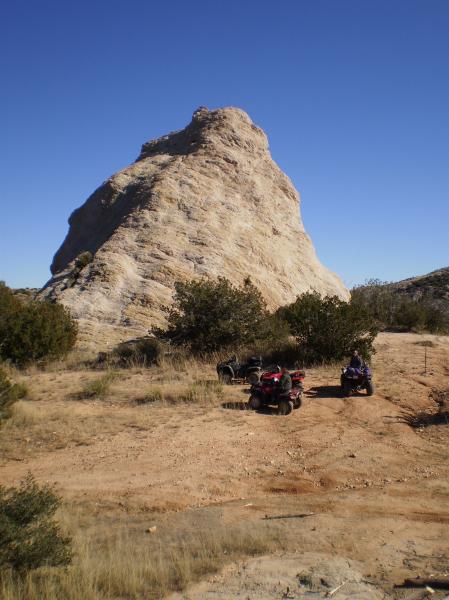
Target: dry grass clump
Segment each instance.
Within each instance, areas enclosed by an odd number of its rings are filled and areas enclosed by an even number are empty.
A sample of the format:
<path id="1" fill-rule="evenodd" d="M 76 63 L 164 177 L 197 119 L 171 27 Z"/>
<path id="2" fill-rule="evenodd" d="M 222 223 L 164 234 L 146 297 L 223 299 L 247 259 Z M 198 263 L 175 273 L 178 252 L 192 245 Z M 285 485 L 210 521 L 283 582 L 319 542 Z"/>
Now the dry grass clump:
<path id="1" fill-rule="evenodd" d="M 181 397 L 181 401 L 188 403 L 205 404 L 213 404 L 223 399 L 223 386 L 220 382 L 213 380 L 197 380 L 192 383 Z"/>
<path id="2" fill-rule="evenodd" d="M 240 557 L 262 554 L 273 548 L 277 540 L 274 531 L 262 525 L 259 530 L 248 526 L 210 528 L 192 533 L 179 532 L 150 536 L 130 530 L 108 538 L 96 544 L 79 535 L 77 540 L 74 564 L 67 568 L 44 568 L 31 572 L 22 580 L 14 580 L 8 573 L 0 577 L 0 597 L 4 600 L 97 600 L 132 598 L 146 600 L 161 598 L 170 592 L 183 589 L 190 583 L 218 570 L 226 563 Z"/>
<path id="3" fill-rule="evenodd" d="M 159 385 L 150 387 L 145 393 L 136 399 L 136 404 L 150 404 L 157 403 L 163 405 L 174 405 L 182 403 L 186 404 L 209 405 L 213 405 L 222 400 L 224 395 L 223 385 L 219 382 L 214 380 L 198 380 L 188 384 L 183 384 Z"/>
<path id="4" fill-rule="evenodd" d="M 86 383 L 81 391 L 75 395 L 76 398 L 81 399 L 104 398 L 110 390 L 111 384 L 121 378 L 120 372 L 112 371 L 107 371 L 106 373 L 97 378 Z"/>
<path id="5" fill-rule="evenodd" d="M 166 402 L 166 393 L 164 389 L 159 387 L 155 387 L 150 389 L 140 396 L 135 400 L 137 404 L 141 405 L 146 404 L 160 403 L 162 404 Z"/>
<path id="6" fill-rule="evenodd" d="M 51 451 L 79 445 L 88 445 L 95 442 L 96 436 L 101 435 L 113 435 L 129 427 L 138 428 L 144 430 L 151 430 L 155 425 L 149 415 L 137 412 L 131 408 L 114 411 L 87 414 L 80 412 L 72 404 L 50 407 L 37 403 L 25 401 L 19 401 L 13 406 L 11 418 L 7 420 L 2 428 L 0 438 L 0 457 L 5 458 L 21 459 L 32 453 L 43 451 Z"/>

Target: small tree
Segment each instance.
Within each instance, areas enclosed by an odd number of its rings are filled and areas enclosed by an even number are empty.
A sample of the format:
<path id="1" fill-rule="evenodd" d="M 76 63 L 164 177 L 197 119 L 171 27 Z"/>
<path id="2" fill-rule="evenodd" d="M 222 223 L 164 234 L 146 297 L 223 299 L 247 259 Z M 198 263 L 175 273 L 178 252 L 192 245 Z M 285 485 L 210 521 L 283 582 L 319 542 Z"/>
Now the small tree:
<path id="1" fill-rule="evenodd" d="M 449 331 L 449 316 L 448 312 L 440 309 L 438 307 L 428 306 L 426 313 L 426 323 L 425 328 L 431 333 L 438 333 L 447 334 Z"/>
<path id="2" fill-rule="evenodd" d="M 196 354 L 213 352 L 234 347 L 243 344 L 250 344 L 256 340 L 266 322 L 267 314 L 265 304 L 260 293 L 248 278 L 242 288 L 235 287 L 225 278 L 220 277 L 217 281 L 205 280 L 196 280 L 185 283 L 179 281 L 175 285 L 174 305 L 168 316 L 168 328 L 165 332 L 157 331 L 156 333 L 176 345 L 184 345 Z"/>
<path id="3" fill-rule="evenodd" d="M 24 304 L 17 300 L 7 286 L 0 286 L 0 358 L 22 365 L 32 361 L 58 358 L 65 355 L 74 345 L 77 337 L 77 325 L 66 308 L 59 304 L 35 301 Z"/>
<path id="4" fill-rule="evenodd" d="M 0 569 L 9 568 L 21 574 L 41 566 L 57 566 L 69 564 L 72 558 L 71 545 L 71 538 L 62 535 L 59 526 L 53 517 L 62 501 L 48 485 L 39 486 L 30 473 L 18 488 L 6 488 L 0 485 Z"/>
<path id="5" fill-rule="evenodd" d="M 368 359 L 374 351 L 373 344 L 377 331 L 373 320 L 370 314 L 351 304 L 341 300 L 336 296 L 323 298 L 316 292 L 300 295 L 295 302 L 278 310 L 279 315 L 288 322 L 291 332 L 296 338 L 298 345 L 298 359 L 306 364 L 329 362 L 342 359 L 354 349 L 358 349 L 363 356 Z"/>
<path id="6" fill-rule="evenodd" d="M 387 283 L 376 279 L 370 279 L 365 284 L 356 287 L 351 290 L 351 301 L 353 305 L 358 307 L 365 312 L 369 312 L 376 321 L 380 329 L 392 327 L 396 325 L 396 317 L 400 302 L 400 298 Z"/>

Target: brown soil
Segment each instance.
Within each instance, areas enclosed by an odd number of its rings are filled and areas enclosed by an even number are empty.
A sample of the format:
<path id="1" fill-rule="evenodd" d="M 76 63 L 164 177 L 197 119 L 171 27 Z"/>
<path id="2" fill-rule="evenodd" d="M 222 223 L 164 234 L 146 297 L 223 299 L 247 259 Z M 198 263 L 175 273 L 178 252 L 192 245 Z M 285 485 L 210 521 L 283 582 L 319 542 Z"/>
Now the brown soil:
<path id="1" fill-rule="evenodd" d="M 311 565 L 323 564 L 344 576 L 339 562 L 346 561 L 347 581 L 332 597 L 422 597 L 422 591 L 394 591 L 393 585 L 407 577 L 422 575 L 443 575 L 449 570 L 449 424 L 443 423 L 426 427 L 410 427 L 403 416 L 411 412 L 436 412 L 438 408 L 430 393 L 449 387 L 449 338 L 408 334 L 380 334 L 373 363 L 376 394 L 369 398 L 363 392 L 344 399 L 339 395 L 339 367 L 308 370 L 304 406 L 287 417 L 241 410 L 247 398 L 244 386 L 227 387 L 223 398 L 207 405 L 135 403 L 150 386 L 164 385 L 157 370 L 127 372 L 104 400 L 73 400 L 73 394 L 86 380 L 99 376 L 87 371 L 30 374 L 25 378 L 32 389 L 32 399 L 25 405 L 42 414 L 66 415 L 60 433 L 57 419 L 49 426 L 30 424 L 28 433 L 18 432 L 13 441 L 7 428 L 2 432 L 4 459 L 0 469 L 1 482 L 12 485 L 30 471 L 41 481 L 55 482 L 65 497 L 75 502 L 93 504 L 107 512 L 147 514 L 152 524 L 176 522 L 180 512 L 193 510 L 207 520 L 208 512 L 219 510 L 222 523 L 253 521 L 255 527 L 267 516 L 291 516 L 272 520 L 287 554 L 251 560 L 245 568 L 237 564 L 178 598 L 237 598 L 244 589 L 247 598 L 320 597 L 342 582 L 327 572 L 329 586 L 313 590 L 314 580 L 327 569 L 314 573 Z M 295 575 L 306 568 L 310 577 L 303 586 Z M 424 373 L 425 340 L 433 341 L 427 349 L 428 365 Z M 182 385 L 175 374 L 171 386 Z M 211 366 L 205 377 L 215 378 Z M 292 516 L 312 512 L 308 517 Z M 438 591 L 432 598 L 444 597 Z"/>

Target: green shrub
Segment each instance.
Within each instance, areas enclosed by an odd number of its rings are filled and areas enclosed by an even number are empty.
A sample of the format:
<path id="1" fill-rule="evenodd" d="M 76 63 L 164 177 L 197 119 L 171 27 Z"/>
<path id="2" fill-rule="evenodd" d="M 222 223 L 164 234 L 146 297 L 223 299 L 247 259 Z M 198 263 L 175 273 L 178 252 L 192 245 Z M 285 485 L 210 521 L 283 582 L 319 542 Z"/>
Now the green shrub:
<path id="1" fill-rule="evenodd" d="M 409 331 L 421 331 L 425 329 L 426 321 L 426 309 L 418 303 L 408 299 L 404 298 L 398 306 L 397 312 L 395 316 L 394 326 Z"/>
<path id="2" fill-rule="evenodd" d="M 11 416 L 12 405 L 18 400 L 26 396 L 27 394 L 27 388 L 22 384 L 12 384 L 3 369 L 0 368 L 0 423 Z"/>
<path id="3" fill-rule="evenodd" d="M 0 485 L 0 570 L 7 568 L 22 574 L 29 570 L 44 566 L 56 566 L 69 564 L 72 558 L 71 545 L 71 539 L 62 535 L 58 525 L 52 517 L 62 501 L 48 485 L 39 486 L 30 474 L 18 488 L 6 488 Z"/>
<path id="4" fill-rule="evenodd" d="M 426 313 L 426 322 L 425 326 L 426 330 L 431 333 L 435 333 L 445 334 L 449 333 L 449 314 L 446 312 L 436 307 L 428 306 Z"/>
<path id="5" fill-rule="evenodd" d="M 0 357 L 5 340 L 12 323 L 20 312 L 22 307 L 22 304 L 19 299 L 15 296 L 10 288 L 0 281 Z"/>
<path id="6" fill-rule="evenodd" d="M 93 258 L 92 252 L 88 251 L 84 251 L 86 252 L 83 252 L 77 257 L 76 262 L 76 267 L 79 271 L 83 269 L 85 267 L 92 262 Z"/>
<path id="7" fill-rule="evenodd" d="M 203 280 L 175 284 L 174 305 L 168 316 L 168 327 L 166 331 L 156 330 L 157 335 L 170 341 L 175 345 L 187 346 L 194 354 L 205 354 L 246 344 L 250 344 L 260 336 L 268 314 L 261 295 L 248 278 L 242 288 L 237 288 L 224 278 L 220 277 L 217 281 Z"/>
<path id="8" fill-rule="evenodd" d="M 90 251 L 86 251 L 79 254 L 75 261 L 75 264 L 69 276 L 65 279 L 66 288 L 74 287 L 78 280 L 80 276 L 81 272 L 87 265 L 91 263 L 93 259 L 93 255 Z"/>
<path id="9" fill-rule="evenodd" d="M 388 283 L 376 279 L 372 279 L 367 281 L 364 285 L 358 286 L 351 290 L 351 301 L 354 306 L 358 306 L 361 309 L 369 312 L 376 321 L 379 328 L 384 329 L 394 326 L 400 298 L 388 285 Z"/>
<path id="10" fill-rule="evenodd" d="M 291 332 L 295 337 L 298 345 L 298 362 L 308 365 L 316 363 L 325 363 L 343 359 L 354 349 L 358 349 L 365 359 L 369 359 L 374 350 L 373 344 L 377 331 L 374 321 L 369 313 L 350 303 L 344 302 L 335 296 L 322 298 L 317 292 L 301 294 L 293 304 L 280 308 L 277 314 L 289 324 Z"/>
<path id="11" fill-rule="evenodd" d="M 113 353 L 113 358 L 117 357 L 120 363 L 124 366 L 129 366 L 142 365 L 149 366 L 158 364 L 164 353 L 164 345 L 160 340 L 153 338 L 142 338 L 131 342 L 127 342 L 119 344 Z"/>
<path id="12" fill-rule="evenodd" d="M 22 366 L 30 362 L 59 358 L 65 355 L 74 346 L 77 335 L 77 325 L 70 315 L 66 308 L 59 304 L 53 304 L 46 302 L 32 301 L 24 304 L 17 300 L 6 286 L 0 284 L 0 358 Z"/>

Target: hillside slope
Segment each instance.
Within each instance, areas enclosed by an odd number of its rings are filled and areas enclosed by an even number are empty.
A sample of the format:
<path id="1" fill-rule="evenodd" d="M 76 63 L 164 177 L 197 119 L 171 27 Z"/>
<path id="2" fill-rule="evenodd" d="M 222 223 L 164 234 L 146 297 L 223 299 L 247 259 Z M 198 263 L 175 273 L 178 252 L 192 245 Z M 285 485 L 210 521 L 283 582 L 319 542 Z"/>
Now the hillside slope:
<path id="1" fill-rule="evenodd" d="M 425 275 L 418 276 L 400 281 L 388 285 L 399 293 L 404 294 L 415 300 L 425 300 L 430 302 L 443 308 L 449 313 L 449 267 L 445 267 L 434 271 Z"/>

